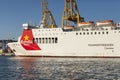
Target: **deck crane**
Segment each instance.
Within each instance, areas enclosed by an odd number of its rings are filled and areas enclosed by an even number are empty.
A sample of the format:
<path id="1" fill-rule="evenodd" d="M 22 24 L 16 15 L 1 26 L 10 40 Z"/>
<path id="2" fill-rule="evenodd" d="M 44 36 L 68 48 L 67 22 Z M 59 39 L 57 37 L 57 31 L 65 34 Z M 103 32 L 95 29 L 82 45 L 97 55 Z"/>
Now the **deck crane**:
<path id="1" fill-rule="evenodd" d="M 63 11 L 62 20 L 62 27 L 64 28 L 66 26 L 70 26 L 72 22 L 72 24 L 75 23 L 73 24 L 78 24 L 80 22 L 84 22 L 84 18 L 80 16 L 77 5 L 76 0 L 65 0 L 64 13 Z"/>
<path id="2" fill-rule="evenodd" d="M 48 4 L 47 0 L 42 0 L 42 23 L 44 28 L 56 28 L 57 26 L 54 19 L 52 14 L 50 10 L 48 8 Z"/>

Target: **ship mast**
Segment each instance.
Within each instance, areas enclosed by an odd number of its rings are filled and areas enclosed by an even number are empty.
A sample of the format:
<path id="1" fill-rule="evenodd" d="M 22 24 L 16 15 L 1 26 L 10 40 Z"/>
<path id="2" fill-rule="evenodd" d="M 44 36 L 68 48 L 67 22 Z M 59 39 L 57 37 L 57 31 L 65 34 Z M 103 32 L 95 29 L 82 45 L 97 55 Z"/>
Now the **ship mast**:
<path id="1" fill-rule="evenodd" d="M 44 28 L 56 28 L 57 26 L 54 19 L 52 14 L 50 10 L 48 8 L 48 4 L 47 0 L 42 0 L 42 23 Z"/>
<path id="2" fill-rule="evenodd" d="M 64 13 L 63 11 L 62 20 L 62 26 L 64 29 L 64 26 L 69 26 L 74 23 L 74 24 L 78 24 L 80 22 L 84 22 L 84 18 L 80 16 L 77 5 L 76 0 L 65 0 Z"/>

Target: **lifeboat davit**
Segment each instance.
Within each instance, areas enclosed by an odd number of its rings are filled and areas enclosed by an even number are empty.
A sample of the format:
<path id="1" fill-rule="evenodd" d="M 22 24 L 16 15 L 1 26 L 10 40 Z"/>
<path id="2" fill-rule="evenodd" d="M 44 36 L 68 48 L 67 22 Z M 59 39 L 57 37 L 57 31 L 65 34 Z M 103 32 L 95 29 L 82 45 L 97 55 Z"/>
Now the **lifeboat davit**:
<path id="1" fill-rule="evenodd" d="M 94 25 L 94 22 L 92 21 L 88 21 L 90 22 L 80 22 L 78 23 L 78 27 L 89 27 Z"/>
<path id="2" fill-rule="evenodd" d="M 96 26 L 103 26 L 112 25 L 113 24 L 113 20 L 100 20 L 102 21 L 98 21 L 96 24 Z"/>

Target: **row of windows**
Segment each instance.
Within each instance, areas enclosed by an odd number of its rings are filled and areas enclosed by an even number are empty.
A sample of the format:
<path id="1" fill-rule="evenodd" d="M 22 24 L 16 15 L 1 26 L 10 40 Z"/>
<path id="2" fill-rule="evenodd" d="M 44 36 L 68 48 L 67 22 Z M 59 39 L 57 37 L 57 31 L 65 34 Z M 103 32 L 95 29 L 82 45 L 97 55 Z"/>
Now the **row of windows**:
<path id="1" fill-rule="evenodd" d="M 90 35 L 94 34 L 96 35 L 97 34 L 108 34 L 108 32 L 82 32 L 84 33 L 80 32 L 82 33 L 76 33 L 76 35 L 80 34 L 81 35 L 89 35 L 92 34 Z"/>
<path id="2" fill-rule="evenodd" d="M 109 32 L 107 31 L 104 31 L 100 32 L 76 32 L 76 35 L 80 34 L 81 35 L 90 35 L 103 34 L 109 34 Z M 42 35 L 41 36 L 54 35 L 66 35 L 68 33 L 52 33 L 46 34 L 48 33 L 42 34 L 37 34 L 37 33 L 34 35 L 38 36 Z M 116 33 L 116 32 L 117 31 L 113 32 Z M 120 31 L 119 32 L 120 34 Z"/>
<path id="3" fill-rule="evenodd" d="M 51 37 L 47 38 L 33 38 L 33 43 L 37 42 L 35 43 L 45 44 L 47 44 L 50 43 L 48 44 L 53 43 L 58 43 L 58 38 L 56 37 L 54 38 L 53 36 L 52 38 Z"/>

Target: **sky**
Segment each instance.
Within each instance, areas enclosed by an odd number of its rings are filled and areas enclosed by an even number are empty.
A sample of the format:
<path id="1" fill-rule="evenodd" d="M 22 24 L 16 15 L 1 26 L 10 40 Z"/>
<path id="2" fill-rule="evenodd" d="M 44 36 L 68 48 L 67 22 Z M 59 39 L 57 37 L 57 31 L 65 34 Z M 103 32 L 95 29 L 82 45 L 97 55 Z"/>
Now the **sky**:
<path id="1" fill-rule="evenodd" d="M 36 24 L 40 24 L 41 18 L 41 1 L 43 0 L 0 0 L 0 39 L 11 39 L 15 38 L 16 39 L 21 35 L 23 27 L 22 26 L 23 23 L 30 22 Z M 76 0 L 77 2 L 77 7 L 78 5 L 80 15 L 85 18 L 85 21 L 91 21 L 91 20 L 96 22 L 100 20 L 104 20 L 111 19 L 115 21 L 113 22 L 120 22 L 120 0 Z M 62 15 L 64 7 L 64 0 L 48 0 L 49 11 L 50 9 L 53 15 L 57 25 L 60 26 L 61 26 Z"/>

